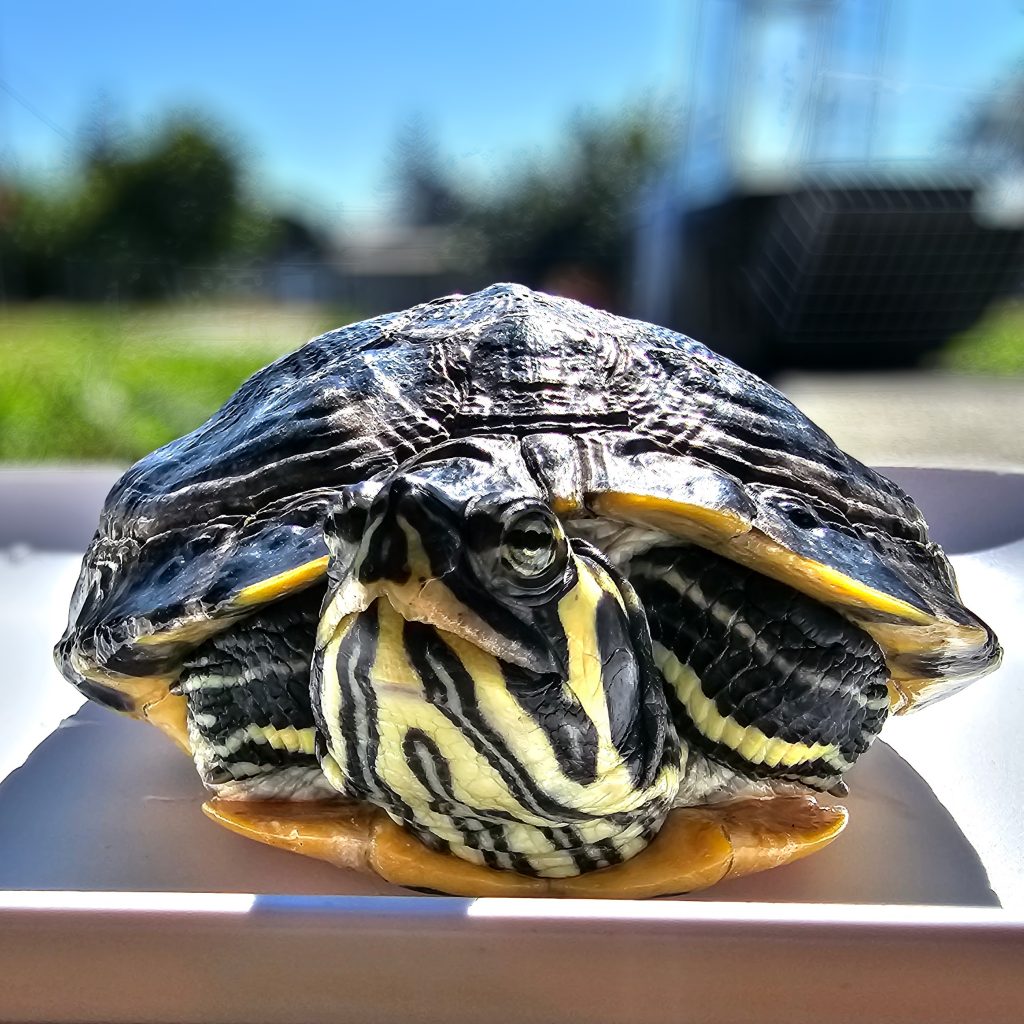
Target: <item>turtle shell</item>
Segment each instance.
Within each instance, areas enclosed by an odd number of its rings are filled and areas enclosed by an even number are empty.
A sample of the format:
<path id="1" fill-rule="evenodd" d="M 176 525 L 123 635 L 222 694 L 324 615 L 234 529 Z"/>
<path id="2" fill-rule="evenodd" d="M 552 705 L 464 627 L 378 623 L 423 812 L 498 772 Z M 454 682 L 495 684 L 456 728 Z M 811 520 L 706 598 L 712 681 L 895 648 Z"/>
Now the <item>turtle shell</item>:
<path id="1" fill-rule="evenodd" d="M 122 711 L 158 710 L 188 651 L 262 604 L 311 584 L 327 571 L 322 525 L 343 486 L 379 479 L 428 450 L 462 437 L 517 436 L 550 491 L 556 512 L 568 519 L 590 517 L 649 527 L 705 545 L 838 608 L 873 634 L 885 653 L 893 676 L 893 705 L 899 710 L 946 692 L 994 664 L 1000 651 L 990 630 L 961 604 L 952 570 L 940 547 L 930 542 L 922 513 L 899 487 L 844 453 L 775 389 L 694 340 L 653 325 L 625 319 L 515 285 L 499 284 L 469 296 L 451 296 L 324 334 L 258 372 L 202 427 L 146 456 L 123 475 L 105 503 L 97 532 L 85 556 L 65 635 L 55 650 L 60 670 L 88 695 Z"/>

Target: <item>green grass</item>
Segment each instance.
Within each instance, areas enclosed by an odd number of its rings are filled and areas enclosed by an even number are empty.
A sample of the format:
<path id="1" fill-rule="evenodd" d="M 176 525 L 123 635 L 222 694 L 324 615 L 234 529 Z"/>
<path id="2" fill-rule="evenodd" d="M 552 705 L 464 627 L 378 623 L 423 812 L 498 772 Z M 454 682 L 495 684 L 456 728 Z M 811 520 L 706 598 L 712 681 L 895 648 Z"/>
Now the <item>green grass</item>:
<path id="1" fill-rule="evenodd" d="M 231 305 L 127 308 L 36 305 L 0 307 L 0 460 L 9 462 L 78 461 L 129 463 L 196 426 L 220 406 L 253 371 L 320 332 L 359 318 L 354 311 L 297 306 Z M 936 365 L 945 370 L 992 374 L 1024 374 L 1024 303 L 1009 303 L 996 308 L 939 354 Z"/>
<path id="2" fill-rule="evenodd" d="M 128 463 L 197 426 L 217 409 L 251 373 L 314 335 L 358 318 L 353 312 L 312 307 L 190 307 L 122 308 L 39 305 L 0 308 L 0 461 L 83 461 Z"/>
<path id="3" fill-rule="evenodd" d="M 998 375 L 1024 374 L 1024 302 L 1009 302 L 993 308 L 971 329 L 951 341 L 939 355 L 937 364 L 945 369 L 961 372 Z"/>

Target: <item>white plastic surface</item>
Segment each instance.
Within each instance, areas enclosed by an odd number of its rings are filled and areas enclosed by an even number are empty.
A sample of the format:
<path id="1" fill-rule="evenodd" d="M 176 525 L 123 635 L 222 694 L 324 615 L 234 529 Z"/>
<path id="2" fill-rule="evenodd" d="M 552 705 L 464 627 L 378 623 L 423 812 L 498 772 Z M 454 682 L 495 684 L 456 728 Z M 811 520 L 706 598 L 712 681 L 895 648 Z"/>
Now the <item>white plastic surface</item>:
<path id="1" fill-rule="evenodd" d="M 1024 1020 L 1024 745 L 1024 644 L 1017 639 L 1024 622 L 1024 477 L 932 471 L 892 471 L 915 495 L 954 558 L 966 603 L 994 626 L 1008 652 L 1000 671 L 933 709 L 888 723 L 882 737 L 849 776 L 851 824 L 835 845 L 804 861 L 672 902 L 603 904 L 444 899 L 407 895 L 385 883 L 246 841 L 207 822 L 198 809 L 205 795 L 189 762 L 156 730 L 82 702 L 53 669 L 48 650 L 61 631 L 78 557 L 17 551 L 0 559 L 0 645 L 7 655 L 0 687 L 4 742 L 0 749 L 0 891 L 0 976 L 0 1016 L 4 1019 L 351 1019 L 478 1019 L 499 995 L 509 999 L 498 1019 L 780 1020 L 816 1010 L 840 1019 L 909 1020 Z"/>

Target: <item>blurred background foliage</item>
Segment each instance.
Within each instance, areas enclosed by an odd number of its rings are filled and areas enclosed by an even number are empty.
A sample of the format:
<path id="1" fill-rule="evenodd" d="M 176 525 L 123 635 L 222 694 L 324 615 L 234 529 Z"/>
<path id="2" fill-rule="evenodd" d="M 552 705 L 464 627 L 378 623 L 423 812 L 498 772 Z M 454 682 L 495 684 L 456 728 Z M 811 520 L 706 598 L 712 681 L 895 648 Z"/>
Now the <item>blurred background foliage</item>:
<path id="1" fill-rule="evenodd" d="M 231 280 L 217 275 L 271 261 L 299 238 L 315 239 L 319 226 L 271 213 L 245 185 L 238 155 L 222 129 L 195 113 L 177 112 L 154 131 L 129 141 L 94 130 L 86 133 L 71 181 L 54 186 L 8 181 L 0 183 L 0 256 L 6 300 L 35 300 L 148 302 L 180 299 L 201 271 L 209 291 L 229 289 Z M 634 196 L 667 158 L 672 132 L 670 112 L 641 105 L 610 117 L 576 114 L 566 126 L 562 148 L 551 157 L 512 170 L 497 187 L 482 192 L 447 172 L 428 129 L 414 120 L 399 132 L 392 163 L 402 223 L 415 227 L 449 227 L 461 258 L 482 259 L 481 276 L 525 281 L 538 286 L 569 267 L 613 303 L 623 303 Z"/>
<path id="2" fill-rule="evenodd" d="M 70 460 L 129 462 L 195 427 L 221 405 L 245 378 L 297 343 L 358 317 L 352 311 L 305 308 L 288 312 L 274 307 L 204 303 L 197 306 L 81 304 L 16 305 L 0 312 L 3 372 L 0 376 L 0 458 L 15 461 Z"/>
<path id="3" fill-rule="evenodd" d="M 215 268 L 229 261 L 267 254 L 286 227 L 244 193 L 238 159 L 223 131 L 197 114 L 175 113 L 156 130 L 136 139 L 112 138 L 101 128 L 88 131 L 74 156 L 74 170 L 68 182 L 31 184 L 13 179 L 2 184 L 0 239 L 4 294 L 7 299 L 59 299 L 67 301 L 145 301 L 173 299 L 181 294 L 184 268 Z"/>
<path id="4" fill-rule="evenodd" d="M 1024 303 L 1011 299 L 994 307 L 974 326 L 953 338 L 935 359 L 938 365 L 951 370 L 976 374 L 1005 375 L 1024 375 Z"/>
<path id="5" fill-rule="evenodd" d="M 705 0 L 681 10 L 661 1 L 634 13 L 567 3 L 549 11 L 549 32 L 506 27 L 502 52 L 493 20 L 444 22 L 404 9 L 410 25 L 354 28 L 368 53 L 348 55 L 358 65 L 387 34 L 400 100 L 380 78 L 341 88 L 337 75 L 274 38 L 297 34 L 314 49 L 308 25 L 341 17 L 320 4 L 301 5 L 272 31 L 255 20 L 240 26 L 223 10 L 207 41 L 189 35 L 183 14 L 174 30 L 211 49 L 210 65 L 196 70 L 200 103 L 164 106 L 143 119 L 120 117 L 114 104 L 94 104 L 75 133 L 57 124 L 0 73 L 0 222 L 0 460 L 131 460 L 202 422 L 253 370 L 325 329 L 441 295 L 509 279 L 689 332 L 751 368 L 772 375 L 793 366 L 860 369 L 918 365 L 943 373 L 1024 374 L 1024 74 L 1018 65 L 1024 46 L 988 33 L 1018 64 L 975 53 L 925 0 Z M 346 187 L 327 185 L 338 206 L 294 200 L 269 184 L 266 158 L 232 119 L 209 113 L 232 88 L 215 37 L 245 36 L 297 121 L 316 90 L 348 111 L 375 104 L 388 113 L 392 141 L 374 187 L 385 200 L 373 218 L 348 217 Z M 476 109 L 487 132 L 518 131 L 518 150 L 451 149 L 435 126 L 455 111 L 419 96 L 447 76 L 461 107 Z M 59 138 L 60 173 L 41 174 L 2 145 L 11 110 Z M 583 86 L 544 135 L 525 114 L 526 94 L 579 69 Z M 643 45 L 661 47 L 661 88 L 619 87 L 616 101 L 595 101 L 602 75 L 645 64 Z M 374 126 L 367 112 L 334 168 L 357 162 Z M 144 46 L 130 24 L 96 15 L 95 31 Z M 340 134 L 330 123 L 305 120 L 302 140 Z M 1024 13 L 1000 8 L 1002 23 L 1019 29 Z M 938 126 L 942 142 L 922 142 L 924 122 Z M 527 81 L 515 76 L 533 60 L 539 70 Z M 897 23 L 919 26 L 896 38 Z"/>
<path id="6" fill-rule="evenodd" d="M 0 460 L 67 459 L 131 461 L 198 424 L 236 389 L 241 380 L 284 351 L 330 328 L 382 310 L 337 301 L 272 302 L 254 294 L 240 302 L 236 293 L 240 267 L 251 271 L 257 281 L 279 260 L 294 264 L 305 242 L 311 258 L 324 258 L 317 225 L 270 212 L 246 187 L 238 155 L 223 131 L 197 114 L 175 113 L 154 132 L 130 141 L 94 131 L 86 133 L 71 181 L 55 186 L 4 183 L 0 224 L 0 257 L 5 301 L 0 308 L 3 373 L 0 377 Z M 476 281 L 513 280 L 572 294 L 601 306 L 624 302 L 632 196 L 667 156 L 670 118 L 651 108 L 636 107 L 610 119 L 579 115 L 566 126 L 564 149 L 545 164 L 526 163 L 497 188 L 480 193 L 448 177 L 429 132 L 414 121 L 399 131 L 392 164 L 403 220 L 416 228 L 442 228 L 461 265 L 473 260 Z"/>

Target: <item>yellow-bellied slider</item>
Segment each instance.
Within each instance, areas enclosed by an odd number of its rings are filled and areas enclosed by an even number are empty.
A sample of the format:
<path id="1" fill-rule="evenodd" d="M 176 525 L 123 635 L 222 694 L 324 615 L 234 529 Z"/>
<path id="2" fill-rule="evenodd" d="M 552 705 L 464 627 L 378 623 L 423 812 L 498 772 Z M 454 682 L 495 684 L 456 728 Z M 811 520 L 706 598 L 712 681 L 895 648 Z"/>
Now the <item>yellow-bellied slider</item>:
<path id="1" fill-rule="evenodd" d="M 802 856 L 836 836 L 846 815 L 814 801 L 813 792 L 841 792 L 843 774 L 876 736 L 887 714 L 927 704 L 995 666 L 1000 652 L 992 632 L 961 604 L 952 570 L 911 499 L 892 483 L 843 453 L 773 388 L 689 338 L 510 284 L 452 297 L 327 333 L 257 373 L 205 425 L 137 462 L 113 489 L 86 557 L 56 661 L 68 679 L 96 701 L 155 722 L 189 750 L 213 796 L 207 813 L 234 830 L 420 888 L 471 894 L 653 895 L 690 889 Z"/>

